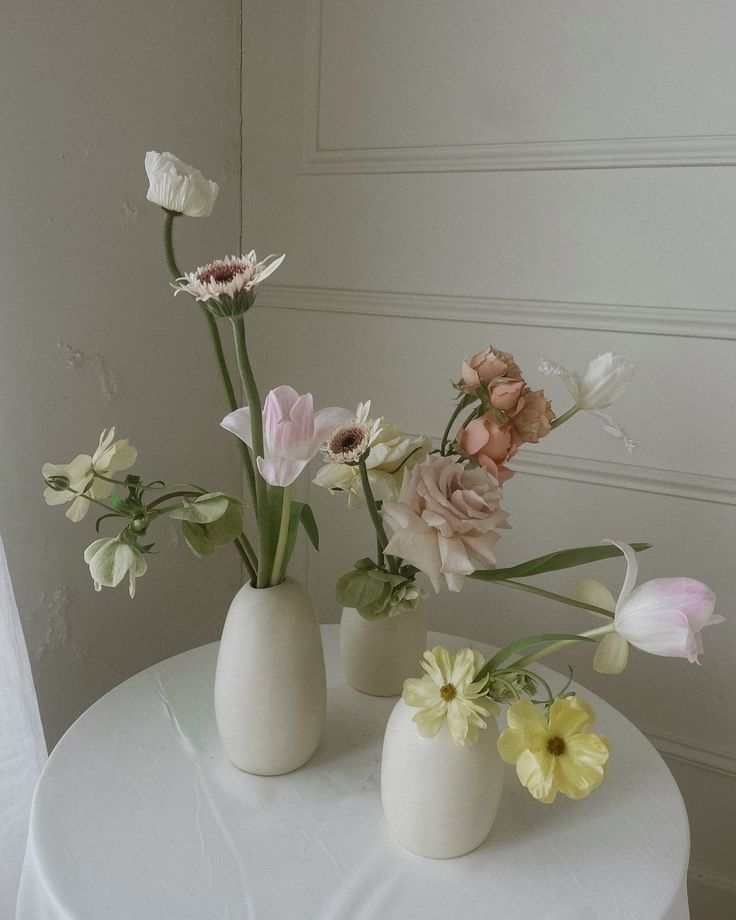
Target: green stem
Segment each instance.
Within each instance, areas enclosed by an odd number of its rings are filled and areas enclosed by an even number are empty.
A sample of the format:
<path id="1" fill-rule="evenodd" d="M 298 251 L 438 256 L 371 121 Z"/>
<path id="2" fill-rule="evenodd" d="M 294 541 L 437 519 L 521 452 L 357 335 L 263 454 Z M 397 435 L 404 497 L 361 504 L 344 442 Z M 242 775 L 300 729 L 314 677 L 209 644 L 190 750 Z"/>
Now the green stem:
<path id="1" fill-rule="evenodd" d="M 455 421 L 460 413 L 467 404 L 466 398 L 460 399 L 449 420 L 442 436 L 440 450 L 440 454 L 444 456 L 450 432 Z"/>
<path id="2" fill-rule="evenodd" d="M 573 607 L 586 610 L 609 620 L 613 619 L 613 613 L 603 608 L 583 602 L 567 596 L 558 594 L 535 586 L 523 584 L 519 582 L 508 579 L 496 579 L 487 583 L 492 584 L 497 584 L 536 595 Z M 477 573 L 473 573 L 469 577 L 474 578 Z"/>
<path id="3" fill-rule="evenodd" d="M 551 423 L 550 428 L 554 429 L 560 426 L 570 419 L 580 410 L 579 406 L 575 405 L 562 415 L 554 419 Z"/>
<path id="4" fill-rule="evenodd" d="M 207 323 L 218 366 L 225 390 L 229 407 L 232 412 L 238 408 L 238 403 L 227 365 L 217 324 L 215 319 L 204 304 L 200 304 L 201 309 Z M 165 209 L 166 216 L 164 230 L 164 246 L 167 264 L 173 280 L 177 281 L 182 275 L 176 261 L 173 243 L 173 221 L 180 213 Z M 252 501 L 255 507 L 256 503 L 255 484 L 255 476 L 252 459 L 246 445 L 238 438 L 238 443 Z"/>
<path id="5" fill-rule="evenodd" d="M 145 507 L 148 512 L 162 503 L 172 498 L 181 497 L 197 496 L 203 493 L 188 490 L 177 490 L 160 496 Z M 180 507 L 178 506 L 172 506 L 171 508 L 161 509 L 161 513 L 171 510 L 175 507 Z"/>
<path id="6" fill-rule="evenodd" d="M 166 216 L 164 227 L 164 245 L 166 261 L 173 280 L 176 281 L 183 276 L 176 262 L 173 245 L 173 223 L 175 218 L 181 215 L 177 212 L 164 208 Z"/>
<path id="7" fill-rule="evenodd" d="M 365 499 L 374 528 L 376 532 L 378 544 L 382 553 L 384 552 L 389 541 L 382 520 L 381 515 L 374 497 L 371 488 L 364 456 L 359 459 L 358 463 L 363 490 Z M 398 571 L 398 563 L 396 557 L 388 555 L 385 557 L 388 564 L 390 572 L 396 574 Z"/>
<path id="8" fill-rule="evenodd" d="M 511 663 L 511 667 L 516 668 L 525 668 L 530 664 L 542 658 L 551 653 L 571 644 L 574 644 L 576 640 L 561 640 L 553 643 L 538 651 L 525 656 Z M 605 626 L 594 629 L 580 634 L 582 636 L 589 637 L 593 637 L 606 634 L 615 630 L 614 624 L 610 623 Z"/>
<path id="9" fill-rule="evenodd" d="M 254 585 L 256 580 L 255 559 L 255 555 L 251 546 L 244 533 L 240 533 L 242 534 L 233 541 L 239 554 L 248 573 L 250 583 Z"/>
<path id="10" fill-rule="evenodd" d="M 291 485 L 283 487 L 282 496 L 282 503 L 278 537 L 271 574 L 271 584 L 275 585 L 283 581 L 283 575 L 282 570 L 288 535 L 291 503 Z"/>
<path id="11" fill-rule="evenodd" d="M 252 450 L 254 458 L 264 457 L 262 418 L 262 408 L 260 398 L 247 351 L 243 316 L 231 317 L 238 365 L 250 414 Z M 254 471 L 255 483 L 255 503 L 259 534 L 258 571 L 256 588 L 267 587 L 271 570 L 271 542 L 268 524 L 268 510 L 267 484 L 258 471 Z"/>
<path id="12" fill-rule="evenodd" d="M 230 410 L 235 411 L 238 407 L 238 403 L 230 376 L 216 320 L 203 304 L 201 308 L 207 323 L 218 366 L 225 390 Z M 257 504 L 255 478 L 255 472 L 251 455 L 247 445 L 237 437 L 238 446 L 240 450 L 252 503 L 255 509 Z"/>

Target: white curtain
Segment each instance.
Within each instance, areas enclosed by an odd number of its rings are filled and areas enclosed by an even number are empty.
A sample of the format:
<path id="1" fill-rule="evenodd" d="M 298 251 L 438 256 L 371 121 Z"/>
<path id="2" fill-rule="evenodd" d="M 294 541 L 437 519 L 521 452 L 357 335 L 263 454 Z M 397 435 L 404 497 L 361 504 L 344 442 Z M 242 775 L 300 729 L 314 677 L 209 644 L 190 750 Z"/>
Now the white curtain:
<path id="1" fill-rule="evenodd" d="M 0 918 L 14 918 L 17 891 L 27 834 L 32 793 L 47 754 L 27 652 L 8 569 L 3 545 L 0 537 Z"/>

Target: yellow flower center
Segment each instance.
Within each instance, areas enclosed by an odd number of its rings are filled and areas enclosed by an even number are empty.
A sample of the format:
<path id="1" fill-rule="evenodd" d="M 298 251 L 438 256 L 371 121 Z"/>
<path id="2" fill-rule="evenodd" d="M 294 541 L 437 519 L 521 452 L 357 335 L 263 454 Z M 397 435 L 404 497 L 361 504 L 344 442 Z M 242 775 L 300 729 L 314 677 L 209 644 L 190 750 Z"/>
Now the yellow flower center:
<path id="1" fill-rule="evenodd" d="M 561 738 L 556 736 L 548 739 L 547 748 L 548 752 L 555 756 L 560 756 L 564 754 L 566 749 L 565 741 Z"/>
<path id="2" fill-rule="evenodd" d="M 448 702 L 456 697 L 456 690 L 453 684 L 447 683 L 440 688 L 440 696 L 444 701 Z"/>

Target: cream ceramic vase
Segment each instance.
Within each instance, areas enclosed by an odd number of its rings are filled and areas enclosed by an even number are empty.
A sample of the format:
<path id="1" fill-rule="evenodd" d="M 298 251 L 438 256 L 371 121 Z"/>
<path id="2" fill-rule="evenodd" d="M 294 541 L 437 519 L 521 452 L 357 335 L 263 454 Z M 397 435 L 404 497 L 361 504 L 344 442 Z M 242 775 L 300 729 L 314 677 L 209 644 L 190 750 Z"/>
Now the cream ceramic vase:
<path id="1" fill-rule="evenodd" d="M 464 855 L 481 845 L 490 831 L 499 806 L 503 779 L 503 764 L 496 748 L 498 733 L 495 717 L 490 718 L 477 743 L 467 748 L 452 739 L 446 721 L 433 738 L 421 737 L 412 718 L 417 711 L 399 700 L 390 716 L 385 734 L 382 759 L 381 790 L 384 813 L 393 836 L 405 847 L 418 855 L 435 858 L 450 858 Z"/>
<path id="2" fill-rule="evenodd" d="M 405 678 L 418 676 L 422 673 L 420 662 L 427 645 L 427 621 L 423 604 L 419 604 L 415 610 L 403 612 L 395 616 L 370 620 L 363 617 L 353 608 L 343 608 L 340 629 L 340 652 L 343 671 L 348 682 L 354 689 L 372 696 L 395 696 L 401 694 Z"/>
<path id="3" fill-rule="evenodd" d="M 320 740 L 326 712 L 326 687 L 324 657 L 320 629 L 313 605 L 305 590 L 295 581 L 287 579 L 281 585 L 257 590 L 246 583 L 235 595 L 226 618 L 218 656 L 215 680 L 215 710 L 218 729 L 225 751 L 232 762 L 243 771 L 263 775 L 274 775 L 292 772 L 310 759 Z"/>

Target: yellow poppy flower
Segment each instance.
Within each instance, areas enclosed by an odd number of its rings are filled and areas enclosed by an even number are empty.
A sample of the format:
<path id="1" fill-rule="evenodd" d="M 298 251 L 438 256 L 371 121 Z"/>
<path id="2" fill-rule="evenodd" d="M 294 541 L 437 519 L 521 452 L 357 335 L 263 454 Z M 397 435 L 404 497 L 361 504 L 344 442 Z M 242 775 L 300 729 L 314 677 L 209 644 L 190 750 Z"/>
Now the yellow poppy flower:
<path id="1" fill-rule="evenodd" d="M 537 706 L 529 700 L 516 701 L 509 709 L 507 715 L 508 728 L 502 733 L 498 741 L 498 751 L 505 762 L 515 764 L 518 778 L 534 797 L 543 803 L 553 803 L 558 792 L 572 799 L 585 798 L 601 783 L 606 772 L 611 744 L 607 737 L 589 731 L 595 719 L 593 709 L 576 695 L 555 700 L 551 705 L 548 716 Z"/>

